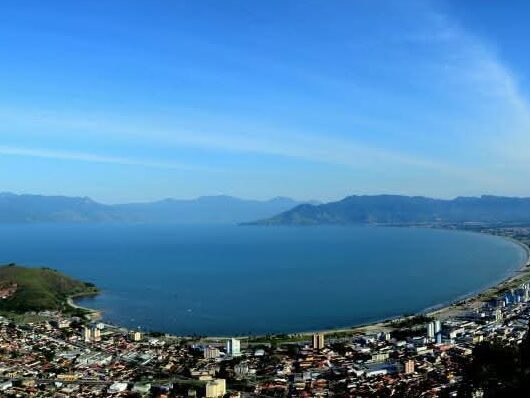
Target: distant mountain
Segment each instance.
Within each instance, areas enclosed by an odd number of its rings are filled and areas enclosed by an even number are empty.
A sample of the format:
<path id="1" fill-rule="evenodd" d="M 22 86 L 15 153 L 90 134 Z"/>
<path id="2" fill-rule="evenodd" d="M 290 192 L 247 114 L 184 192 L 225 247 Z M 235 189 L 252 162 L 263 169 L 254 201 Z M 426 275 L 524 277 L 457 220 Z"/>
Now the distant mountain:
<path id="1" fill-rule="evenodd" d="M 191 200 L 185 200 L 167 199 L 157 202 L 116 205 L 112 207 L 119 219 L 128 219 L 134 222 L 163 222 L 195 224 L 199 223 L 236 224 L 258 218 L 266 218 L 292 208 L 301 203 L 288 198 L 276 198 L 266 201 L 246 200 L 228 196 L 206 196 Z"/>
<path id="2" fill-rule="evenodd" d="M 377 195 L 375 196 L 349 196 L 342 200 L 319 205 L 303 204 L 272 217 L 251 223 L 258 225 L 307 225 L 330 224 L 401 224 L 451 222 L 530 222 L 530 198 L 522 198 L 491 196 L 471 197 L 461 197 L 451 200 L 434 199 L 423 197 L 414 197 L 394 195 Z"/>
<path id="3" fill-rule="evenodd" d="M 155 202 L 107 205 L 96 202 L 86 197 L 74 197 L 31 195 L 19 195 L 11 193 L 0 193 L 0 223 L 150 223 L 217 223 L 234 224 L 262 218 L 267 218 L 301 204 L 291 199 L 278 197 L 267 201 L 246 200 L 228 196 L 211 196 L 188 200 L 167 199 Z"/>
<path id="4" fill-rule="evenodd" d="M 109 206 L 97 203 L 89 198 L 81 197 L 48 196 L 34 195 L 18 195 L 10 193 L 0 193 L 0 223 L 17 223 L 24 222 L 28 223 L 39 222 L 90 222 L 88 221 L 100 222 L 115 221 L 116 217 Z"/>

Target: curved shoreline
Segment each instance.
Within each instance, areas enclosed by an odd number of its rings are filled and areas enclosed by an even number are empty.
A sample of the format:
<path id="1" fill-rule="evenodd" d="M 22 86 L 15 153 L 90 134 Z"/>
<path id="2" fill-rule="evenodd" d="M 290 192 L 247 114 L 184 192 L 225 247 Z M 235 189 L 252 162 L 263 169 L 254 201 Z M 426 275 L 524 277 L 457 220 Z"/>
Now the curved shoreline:
<path id="1" fill-rule="evenodd" d="M 79 295 L 74 295 L 66 297 L 66 304 L 70 307 L 77 310 L 81 310 L 86 312 L 86 316 L 92 321 L 102 318 L 102 311 L 82 306 L 75 303 L 75 298 L 81 298 L 98 295 L 96 294 L 77 294 Z"/>
<path id="2" fill-rule="evenodd" d="M 501 285 L 519 276 L 522 271 L 525 271 L 530 264 L 530 247 L 515 239 L 510 237 L 501 236 L 490 234 L 488 235 L 507 240 L 522 248 L 526 255 L 526 257 L 517 268 L 509 272 L 507 276 L 503 277 L 496 281 L 483 287 L 462 295 L 454 299 L 428 307 L 423 310 L 418 312 L 417 314 L 431 314 L 444 308 L 467 300 L 471 300 L 477 296 L 482 295 L 491 290 L 496 290 Z"/>
<path id="3" fill-rule="evenodd" d="M 497 294 L 509 288 L 516 282 L 522 283 L 525 279 L 530 281 L 530 247 L 523 243 L 511 237 L 476 231 L 457 230 L 458 232 L 477 233 L 491 236 L 497 238 L 504 239 L 519 246 L 525 252 L 526 257 L 516 269 L 510 271 L 508 275 L 490 285 L 465 294 L 451 300 L 428 307 L 405 316 L 399 315 L 356 325 L 357 326 L 318 329 L 306 331 L 252 335 L 235 335 L 239 338 L 251 340 L 262 339 L 266 337 L 285 336 L 289 338 L 306 338 L 315 333 L 321 333 L 330 335 L 339 334 L 359 334 L 374 331 L 385 331 L 397 328 L 392 323 L 422 315 L 444 319 L 459 313 L 471 309 L 487 300 L 491 296 Z M 75 303 L 75 298 L 82 298 L 82 296 L 76 296 L 67 298 L 67 304 L 73 308 L 86 310 L 91 320 L 103 318 L 103 311 L 81 306 Z M 180 338 L 197 338 L 197 336 L 187 335 L 176 335 L 169 332 L 165 335 Z M 225 339 L 231 336 L 203 336 L 207 340 Z M 443 228 L 439 229 L 448 230 Z"/>
<path id="4" fill-rule="evenodd" d="M 394 317 L 389 317 L 351 327 L 341 327 L 291 333 L 285 335 L 292 336 L 306 337 L 316 333 L 332 335 L 337 334 L 358 334 L 379 331 L 388 331 L 396 328 L 393 323 L 413 318 L 420 315 L 438 318 L 442 320 L 462 312 L 467 311 L 481 304 L 492 296 L 500 293 L 510 288 L 513 283 L 521 284 L 525 280 L 530 280 L 530 247 L 520 241 L 510 237 L 480 232 L 459 230 L 459 232 L 480 233 L 509 241 L 522 248 L 526 257 L 517 268 L 512 271 L 505 277 L 498 281 L 493 283 L 487 287 L 465 294 L 447 302 L 434 305 L 406 316 L 399 315 Z"/>

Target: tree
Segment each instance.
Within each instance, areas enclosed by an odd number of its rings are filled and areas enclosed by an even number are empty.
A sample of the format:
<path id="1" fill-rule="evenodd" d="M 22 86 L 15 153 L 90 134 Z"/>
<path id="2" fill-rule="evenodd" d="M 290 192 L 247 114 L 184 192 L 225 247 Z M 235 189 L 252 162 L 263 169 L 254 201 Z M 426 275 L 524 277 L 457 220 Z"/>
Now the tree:
<path id="1" fill-rule="evenodd" d="M 476 346 L 473 351 L 472 360 L 465 370 L 464 378 L 460 391 L 460 395 L 466 397 L 471 397 L 474 390 L 482 390 L 485 398 L 518 397 L 527 397 L 530 390 L 530 339 L 527 332 L 526 337 L 520 345 L 508 345 L 501 341 L 484 342 Z"/>

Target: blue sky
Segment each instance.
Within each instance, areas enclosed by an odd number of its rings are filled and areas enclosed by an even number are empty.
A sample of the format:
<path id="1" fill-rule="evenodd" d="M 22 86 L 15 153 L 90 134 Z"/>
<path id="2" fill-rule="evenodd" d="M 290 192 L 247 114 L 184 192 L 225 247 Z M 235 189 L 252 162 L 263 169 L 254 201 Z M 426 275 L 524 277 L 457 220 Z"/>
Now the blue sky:
<path id="1" fill-rule="evenodd" d="M 396 193 L 440 197 L 487 194 L 530 196 L 530 132 L 528 24 L 525 19 L 530 9 L 526 2 L 480 1 L 375 0 L 297 1 L 216 1 L 38 1 L 14 0 L 1 3 L 0 23 L 0 191 L 88 196 L 107 203 L 223 194 L 262 199 L 279 195 L 303 199 L 334 200 L 350 194 Z"/>

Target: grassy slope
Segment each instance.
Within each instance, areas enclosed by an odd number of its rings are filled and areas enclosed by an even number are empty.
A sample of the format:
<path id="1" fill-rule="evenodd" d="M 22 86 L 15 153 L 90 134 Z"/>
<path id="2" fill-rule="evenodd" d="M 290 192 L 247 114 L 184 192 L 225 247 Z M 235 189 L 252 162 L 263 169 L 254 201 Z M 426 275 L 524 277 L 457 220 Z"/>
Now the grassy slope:
<path id="1" fill-rule="evenodd" d="M 0 300 L 0 310 L 18 312 L 62 309 L 65 305 L 67 297 L 72 295 L 93 294 L 99 293 L 96 287 L 90 284 L 75 280 L 57 271 L 47 268 L 28 268 L 16 265 L 0 266 L 0 284 L 5 284 L 18 283 L 17 291 L 9 298 L 4 300 Z"/>

